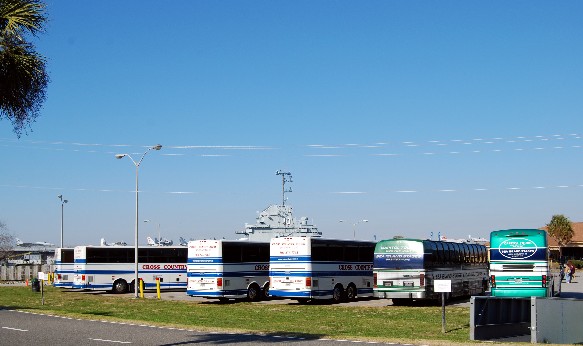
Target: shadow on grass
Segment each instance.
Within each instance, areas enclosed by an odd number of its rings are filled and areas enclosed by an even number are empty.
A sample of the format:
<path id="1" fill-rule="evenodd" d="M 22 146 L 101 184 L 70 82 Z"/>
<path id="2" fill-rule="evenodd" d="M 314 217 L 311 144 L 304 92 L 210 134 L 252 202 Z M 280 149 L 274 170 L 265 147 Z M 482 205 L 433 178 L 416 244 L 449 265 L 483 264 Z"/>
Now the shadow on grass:
<path id="1" fill-rule="evenodd" d="M 271 332 L 273 333 L 261 334 L 240 334 L 224 333 L 202 334 L 195 334 L 190 336 L 191 340 L 184 341 L 173 343 L 162 344 L 161 346 L 174 346 L 196 344 L 206 343 L 215 344 L 255 343 L 271 344 L 278 343 L 285 343 L 302 342 L 321 339 L 323 335 L 305 334 L 291 334 L 288 332 Z"/>
<path id="2" fill-rule="evenodd" d="M 12 306 L 7 306 L 3 305 L 1 307 L 0 305 L 0 310 L 43 310 L 39 307 L 23 306 L 14 305 Z"/>
<path id="3" fill-rule="evenodd" d="M 417 300 L 413 299 L 392 299 L 392 306 L 415 307 L 426 307 L 437 306 L 441 307 L 441 300 L 427 300 L 421 299 Z M 468 297 L 456 297 L 450 299 L 446 301 L 446 306 L 454 306 L 458 304 L 470 302 Z"/>
<path id="4" fill-rule="evenodd" d="M 85 311 L 81 313 L 87 316 L 106 316 L 110 317 L 115 315 L 110 312 L 96 311 Z"/>
<path id="5" fill-rule="evenodd" d="M 44 313 L 45 309 L 43 307 L 21 306 L 16 305 L 12 306 L 8 306 L 2 305 L 4 306 L 0 306 L 0 310 L 23 310 L 21 311 L 28 310 L 39 311 Z M 92 316 L 114 316 L 111 312 L 95 311 L 84 311 L 80 313 L 89 317 Z"/>
<path id="6" fill-rule="evenodd" d="M 470 326 L 471 325 L 467 324 L 465 325 L 457 328 L 447 329 L 446 327 L 446 333 L 451 333 L 457 331 L 464 330 L 469 330 Z"/>

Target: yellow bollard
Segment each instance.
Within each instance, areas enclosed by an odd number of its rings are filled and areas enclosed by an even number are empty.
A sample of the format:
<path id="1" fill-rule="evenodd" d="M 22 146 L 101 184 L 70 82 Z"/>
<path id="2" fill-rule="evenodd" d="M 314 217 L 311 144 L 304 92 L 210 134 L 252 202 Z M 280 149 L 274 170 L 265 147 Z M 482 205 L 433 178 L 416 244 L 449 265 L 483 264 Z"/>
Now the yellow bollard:
<path id="1" fill-rule="evenodd" d="M 161 300 L 160 287 L 160 279 L 158 278 L 156 278 L 157 294 L 157 299 Z"/>
<path id="2" fill-rule="evenodd" d="M 140 297 L 143 298 L 144 298 L 144 281 L 141 279 L 139 279 L 140 283 Z"/>

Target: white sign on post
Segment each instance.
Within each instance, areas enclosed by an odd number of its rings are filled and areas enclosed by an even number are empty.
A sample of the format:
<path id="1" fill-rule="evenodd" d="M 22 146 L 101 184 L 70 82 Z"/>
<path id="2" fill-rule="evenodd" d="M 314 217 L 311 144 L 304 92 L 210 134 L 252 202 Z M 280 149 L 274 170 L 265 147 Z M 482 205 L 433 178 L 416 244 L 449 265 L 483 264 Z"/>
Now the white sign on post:
<path id="1" fill-rule="evenodd" d="M 38 272 L 38 279 L 41 280 L 46 280 L 48 279 L 48 275 L 43 272 Z"/>
<path id="2" fill-rule="evenodd" d="M 451 280 L 434 280 L 434 292 L 444 292 L 446 293 L 451 292 Z"/>
<path id="3" fill-rule="evenodd" d="M 446 333 L 446 329 L 445 306 L 445 302 L 446 298 L 445 294 L 451 292 L 451 280 L 434 280 L 434 292 L 440 292 L 442 297 L 441 299 L 442 305 L 442 333 Z"/>

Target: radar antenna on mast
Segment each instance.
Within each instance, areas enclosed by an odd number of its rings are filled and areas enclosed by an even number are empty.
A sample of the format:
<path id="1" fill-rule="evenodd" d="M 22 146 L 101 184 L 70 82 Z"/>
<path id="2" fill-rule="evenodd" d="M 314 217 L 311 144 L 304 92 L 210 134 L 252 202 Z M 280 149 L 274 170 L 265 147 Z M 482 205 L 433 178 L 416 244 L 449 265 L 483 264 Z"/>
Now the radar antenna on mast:
<path id="1" fill-rule="evenodd" d="M 287 191 L 285 188 L 285 183 L 288 182 L 293 182 L 291 173 L 289 172 L 284 172 L 280 170 L 278 170 L 277 172 L 276 170 L 276 175 L 281 175 L 282 177 L 282 205 L 285 206 L 285 193 L 288 192 L 292 192 L 291 186 Z"/>

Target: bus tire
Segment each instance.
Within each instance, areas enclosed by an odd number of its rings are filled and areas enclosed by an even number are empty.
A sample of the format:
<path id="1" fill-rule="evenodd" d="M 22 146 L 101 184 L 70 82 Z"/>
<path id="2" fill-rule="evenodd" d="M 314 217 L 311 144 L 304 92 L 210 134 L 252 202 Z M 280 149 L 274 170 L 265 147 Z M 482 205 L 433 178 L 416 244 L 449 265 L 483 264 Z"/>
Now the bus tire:
<path id="1" fill-rule="evenodd" d="M 269 283 L 267 283 L 263 288 L 261 291 L 261 299 L 265 300 L 269 300 L 270 299 L 269 294 Z"/>
<path id="2" fill-rule="evenodd" d="M 357 299 L 357 290 L 354 284 L 352 283 L 350 284 L 349 284 L 346 290 L 346 300 L 349 301 L 353 301 Z"/>
<path id="3" fill-rule="evenodd" d="M 339 303 L 342 301 L 344 293 L 344 291 L 342 287 L 342 285 L 338 284 L 333 288 L 332 301 L 335 303 Z"/>
<path id="4" fill-rule="evenodd" d="M 117 294 L 121 294 L 126 293 L 130 290 L 126 281 L 122 279 L 119 279 L 113 283 L 112 289 L 113 293 Z"/>
<path id="5" fill-rule="evenodd" d="M 128 292 L 133 293 L 135 292 L 135 280 L 132 280 L 130 284 L 128 286 Z"/>
<path id="6" fill-rule="evenodd" d="M 259 301 L 261 296 L 261 291 L 260 287 L 256 284 L 254 283 L 249 286 L 247 294 L 247 297 L 249 301 Z"/>

